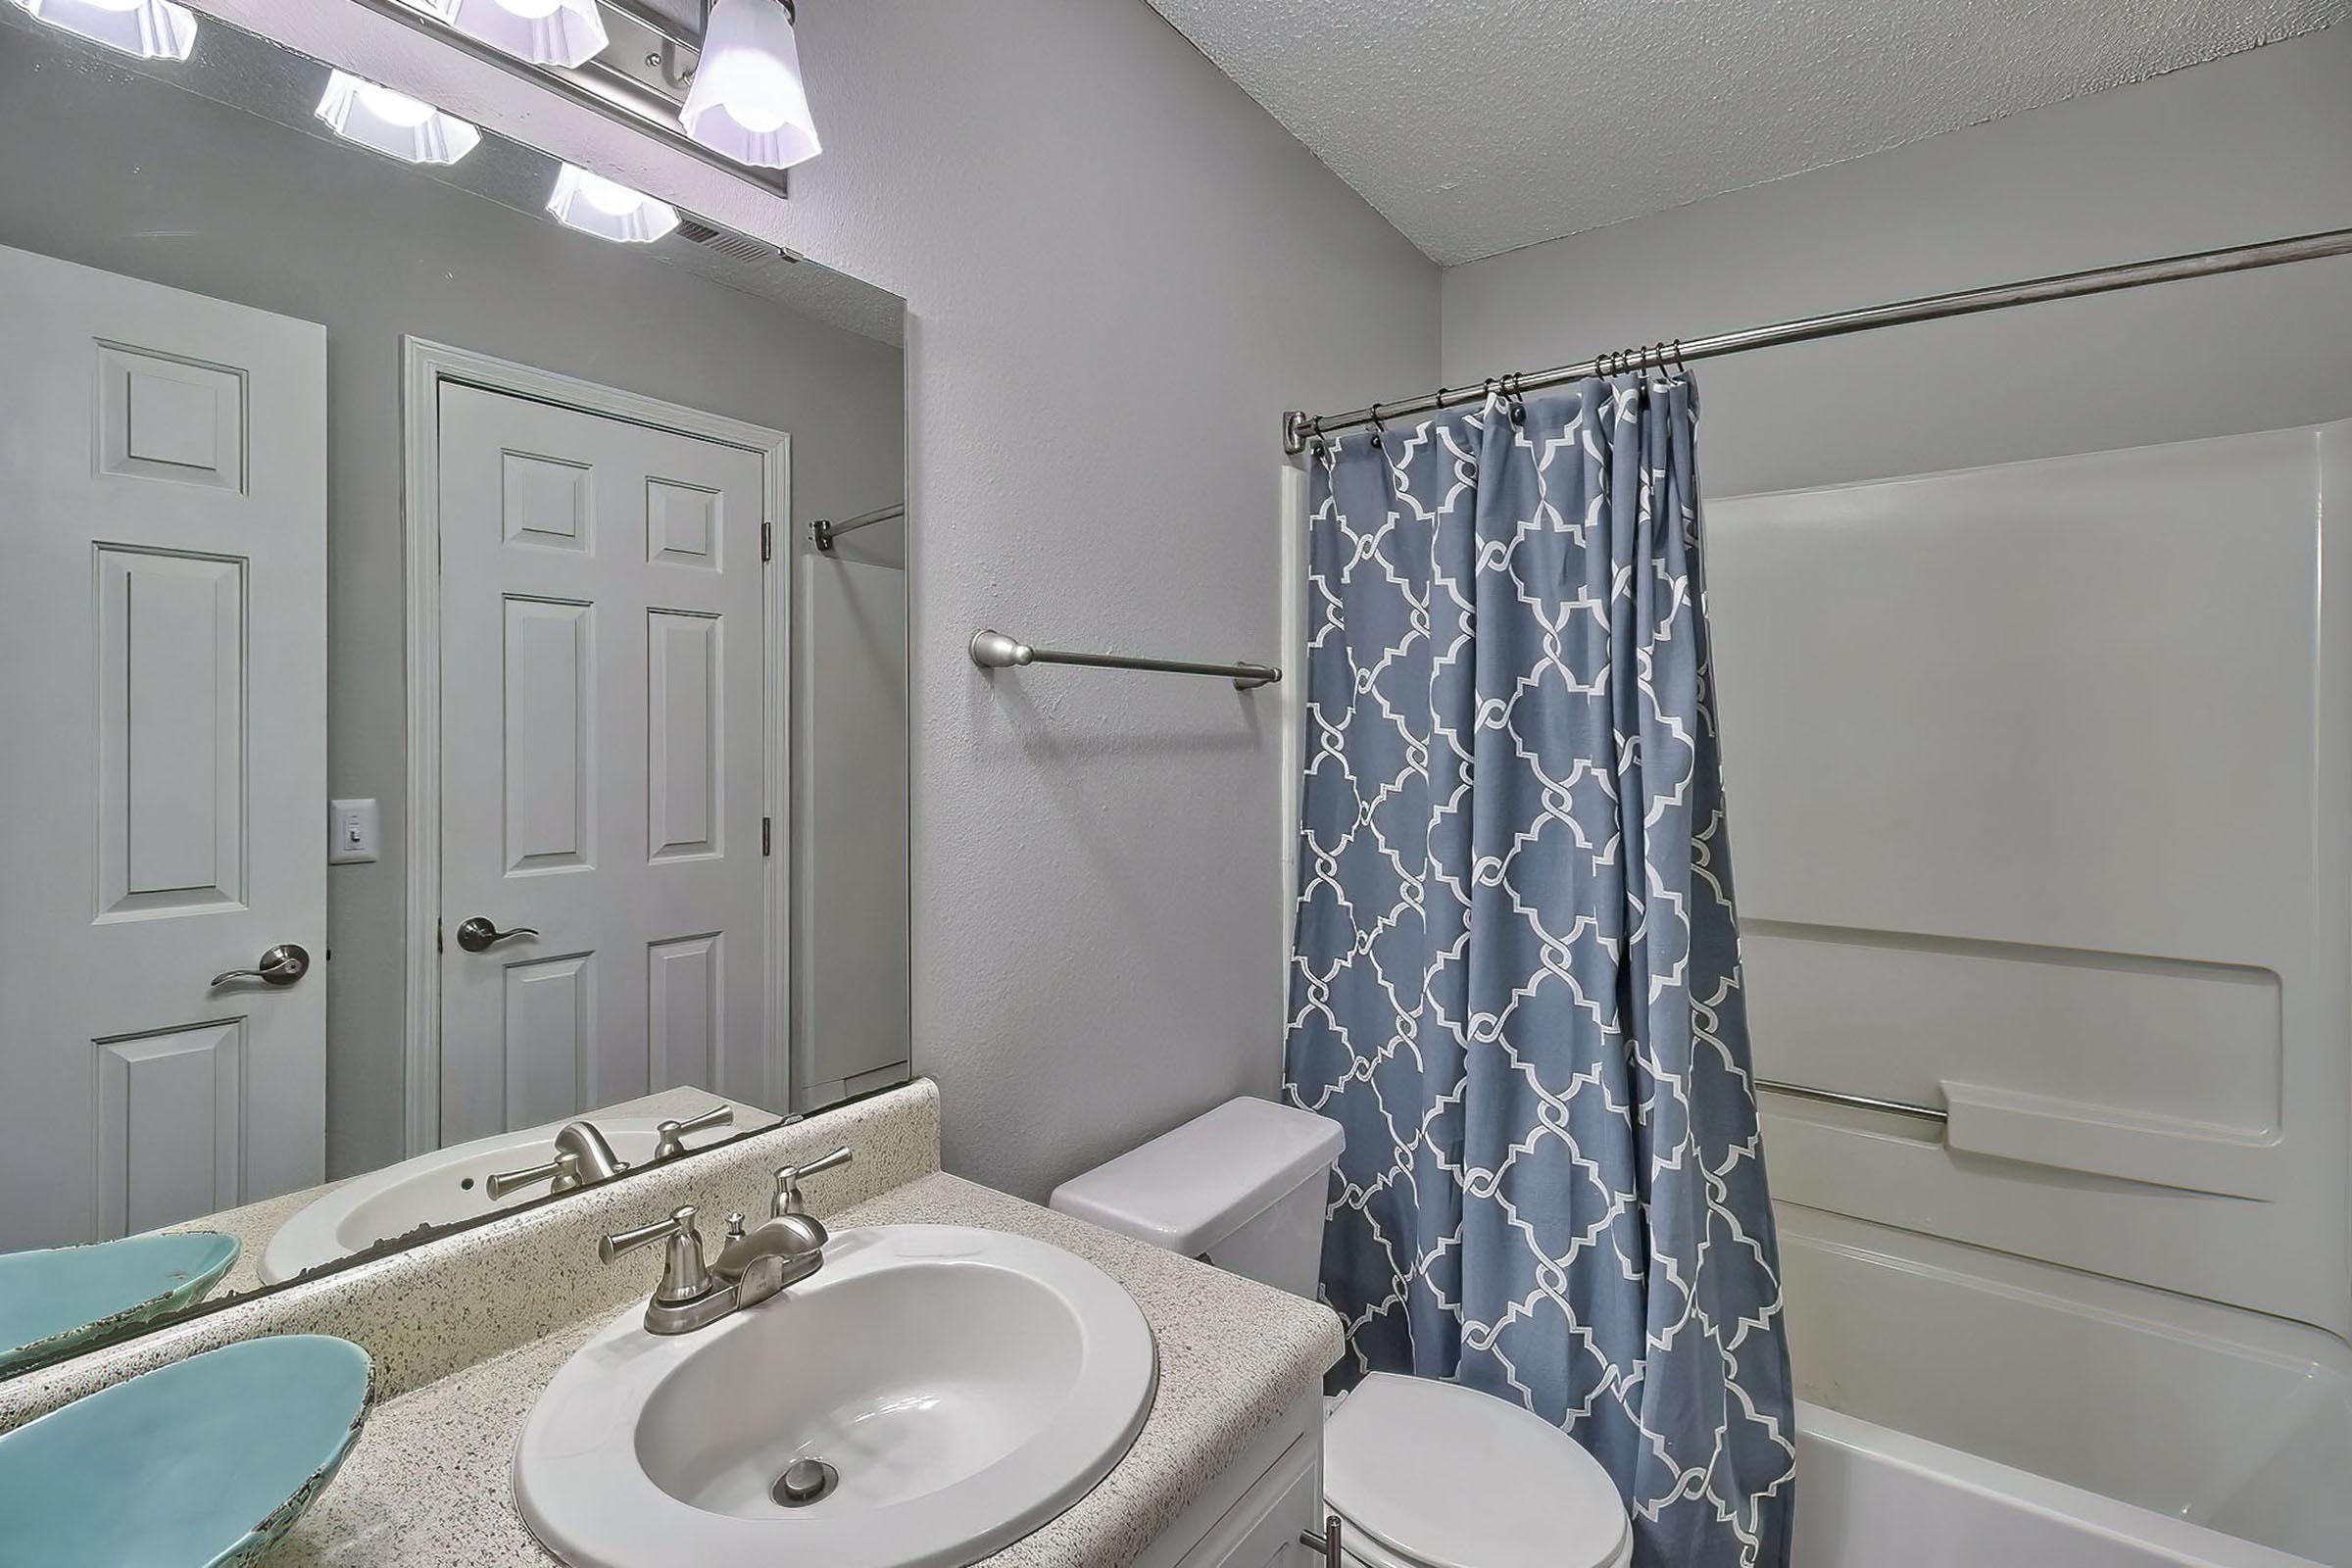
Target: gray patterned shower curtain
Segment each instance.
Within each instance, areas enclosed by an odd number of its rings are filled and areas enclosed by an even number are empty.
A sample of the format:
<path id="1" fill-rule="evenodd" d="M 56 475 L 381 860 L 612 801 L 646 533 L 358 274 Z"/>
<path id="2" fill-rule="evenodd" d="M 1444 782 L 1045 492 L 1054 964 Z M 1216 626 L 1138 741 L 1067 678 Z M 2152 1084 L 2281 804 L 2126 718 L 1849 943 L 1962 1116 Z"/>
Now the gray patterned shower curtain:
<path id="1" fill-rule="evenodd" d="M 1794 1432 L 1774 1236 L 1752 1095 L 1709 665 L 1690 377 L 1624 376 L 1337 443 L 1312 461 L 1307 745 L 1287 1076 L 1294 1102 L 1342 1122 L 1348 1145 L 1333 1185 L 1322 1287 L 1349 1335 L 1344 1379 L 1384 1369 L 1451 1379 L 1519 1402 L 1565 1428 L 1609 1469 L 1634 1517 L 1637 1568 L 1786 1568 L 1792 1507 Z"/>

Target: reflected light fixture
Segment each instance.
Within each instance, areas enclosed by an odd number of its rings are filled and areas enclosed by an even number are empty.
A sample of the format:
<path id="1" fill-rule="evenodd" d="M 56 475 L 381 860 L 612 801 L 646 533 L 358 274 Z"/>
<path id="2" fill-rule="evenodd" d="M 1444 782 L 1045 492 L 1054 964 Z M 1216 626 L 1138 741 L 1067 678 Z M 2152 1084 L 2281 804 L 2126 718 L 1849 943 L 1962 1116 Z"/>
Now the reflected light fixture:
<path id="1" fill-rule="evenodd" d="M 452 165 L 464 158 L 481 139 L 475 126 L 418 100 L 336 69 L 317 111 L 318 117 L 344 139 L 414 165 Z"/>
<path id="2" fill-rule="evenodd" d="M 194 13 L 174 0 L 12 0 L 21 9 L 36 19 L 104 45 L 146 59 L 186 60 L 193 47 L 198 28 Z"/>
<path id="3" fill-rule="evenodd" d="M 680 117 L 685 129 L 695 141 L 738 162 L 759 167 L 785 169 L 815 156 L 821 149 L 809 110 L 798 55 L 794 15 L 788 0 L 713 0 L 691 88 Z"/>
<path id="4" fill-rule="evenodd" d="M 547 209 L 565 225 L 612 241 L 641 243 L 660 239 L 678 226 L 680 220 L 676 208 L 566 162 L 562 169 Z"/>
<path id="5" fill-rule="evenodd" d="M 473 38 L 532 64 L 576 68 L 602 52 L 610 41 L 596 0 L 405 0 L 406 4 Z"/>

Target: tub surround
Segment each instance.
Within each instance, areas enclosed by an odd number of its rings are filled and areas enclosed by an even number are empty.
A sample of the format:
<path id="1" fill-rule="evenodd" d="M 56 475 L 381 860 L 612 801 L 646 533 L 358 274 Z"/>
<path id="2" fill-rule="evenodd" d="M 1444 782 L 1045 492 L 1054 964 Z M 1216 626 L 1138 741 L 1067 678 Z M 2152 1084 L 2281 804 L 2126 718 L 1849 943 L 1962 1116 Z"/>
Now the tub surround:
<path id="1" fill-rule="evenodd" d="M 837 1230 L 865 1224 L 943 1223 L 998 1229 L 1053 1243 L 1100 1266 L 1132 1295 L 1152 1327 L 1159 1351 L 1158 1389 L 1147 1422 L 1121 1464 L 1070 1510 L 985 1561 L 994 1568 L 1115 1567 L 1133 1562 L 1303 1396 L 1311 1394 L 1340 1353 L 1339 1325 L 1327 1308 L 945 1174 L 933 1172 L 828 1217 Z M 500 1568 L 550 1561 L 513 1509 L 511 1476 L 514 1449 L 533 1404 L 563 1362 L 613 1318 L 613 1309 L 599 1309 L 534 1342 L 382 1404 L 337 1482 L 287 1538 L 271 1566 L 432 1563 L 450 1568 Z"/>
<path id="2" fill-rule="evenodd" d="M 378 1397 L 389 1399 L 651 1294 L 661 1261 L 652 1251 L 609 1266 L 597 1261 L 596 1239 L 694 1202 L 709 1216 L 764 1209 L 774 1169 L 848 1145 L 858 1151 L 855 1163 L 810 1179 L 808 1200 L 820 1216 L 906 1184 L 938 1168 L 939 1110 L 936 1087 L 921 1081 L 722 1146 L 685 1160 L 647 1167 L 419 1246 L 227 1305 L 0 1384 L 0 1432 L 113 1383 L 218 1346 L 267 1334 L 323 1333 L 360 1343 L 375 1361 Z"/>

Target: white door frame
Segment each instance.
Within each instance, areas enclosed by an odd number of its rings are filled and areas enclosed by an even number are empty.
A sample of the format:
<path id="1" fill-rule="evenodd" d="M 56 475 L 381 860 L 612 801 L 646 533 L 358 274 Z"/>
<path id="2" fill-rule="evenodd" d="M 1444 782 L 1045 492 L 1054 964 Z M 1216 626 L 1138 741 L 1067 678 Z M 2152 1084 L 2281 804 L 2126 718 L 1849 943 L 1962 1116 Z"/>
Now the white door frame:
<path id="1" fill-rule="evenodd" d="M 1277 523 L 1280 530 L 1278 562 L 1280 658 L 1286 676 L 1275 690 L 1279 714 L 1277 754 L 1279 816 L 1276 854 L 1282 899 L 1278 942 L 1283 956 L 1276 998 L 1276 1070 L 1279 1083 L 1286 1053 L 1292 960 L 1295 956 L 1302 780 L 1306 753 L 1308 630 L 1307 600 L 1310 552 L 1307 470 L 1301 463 L 1284 463 L 1278 470 Z"/>
<path id="2" fill-rule="evenodd" d="M 404 338 L 403 439 L 407 713 L 405 1075 L 407 1154 L 414 1156 L 439 1147 L 441 823 L 439 389 L 445 380 L 742 448 L 763 458 L 762 540 L 789 542 L 790 436 L 780 431 L 413 336 Z M 789 1092 L 790 829 L 783 804 L 790 773 L 790 612 L 792 549 L 764 548 L 762 635 L 766 680 L 765 814 L 783 825 L 764 863 L 764 1085 L 768 1104 L 785 1104 Z"/>

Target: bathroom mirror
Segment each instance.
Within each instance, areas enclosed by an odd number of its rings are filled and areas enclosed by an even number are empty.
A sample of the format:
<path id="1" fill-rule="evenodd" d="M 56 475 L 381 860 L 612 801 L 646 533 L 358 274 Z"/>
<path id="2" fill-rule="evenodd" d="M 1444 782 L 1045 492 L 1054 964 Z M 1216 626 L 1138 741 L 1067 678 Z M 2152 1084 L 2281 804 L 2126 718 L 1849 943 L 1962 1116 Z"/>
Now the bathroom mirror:
<path id="1" fill-rule="evenodd" d="M 432 1236 L 906 1079 L 910 1055 L 906 879 L 906 552 L 901 302 L 885 292 L 710 224 L 205 17 L 188 59 L 139 60 L 0 6 L 0 1375 L 174 1314 Z"/>

